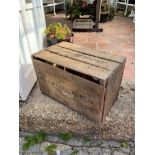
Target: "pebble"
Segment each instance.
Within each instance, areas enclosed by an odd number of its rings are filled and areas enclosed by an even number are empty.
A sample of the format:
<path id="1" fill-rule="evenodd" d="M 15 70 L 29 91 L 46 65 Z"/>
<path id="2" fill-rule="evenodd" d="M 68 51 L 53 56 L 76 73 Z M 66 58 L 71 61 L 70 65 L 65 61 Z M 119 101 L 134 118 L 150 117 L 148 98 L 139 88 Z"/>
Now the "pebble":
<path id="1" fill-rule="evenodd" d="M 122 149 L 121 147 L 122 152 L 127 153 L 129 153 L 130 152 L 129 148 L 130 150 L 129 146 L 128 148 L 123 147 Z"/>
<path id="2" fill-rule="evenodd" d="M 91 134 L 92 137 L 109 139 L 132 139 L 134 136 L 134 98 L 134 92 L 130 89 L 134 89 L 134 82 L 128 81 L 129 82 L 122 81 L 123 89 L 120 89 L 120 94 L 118 99 L 112 107 L 108 114 L 104 124 L 99 124 L 92 121 L 83 116 L 51 98 L 41 93 L 39 87 L 35 87 L 32 92 L 33 95 L 28 98 L 28 104 L 23 103 L 23 105 L 20 109 L 20 121 L 19 126 L 22 131 L 28 131 L 32 132 L 37 131 L 42 131 L 46 133 L 64 132 L 71 132 L 74 134 L 82 135 L 85 134 Z"/>

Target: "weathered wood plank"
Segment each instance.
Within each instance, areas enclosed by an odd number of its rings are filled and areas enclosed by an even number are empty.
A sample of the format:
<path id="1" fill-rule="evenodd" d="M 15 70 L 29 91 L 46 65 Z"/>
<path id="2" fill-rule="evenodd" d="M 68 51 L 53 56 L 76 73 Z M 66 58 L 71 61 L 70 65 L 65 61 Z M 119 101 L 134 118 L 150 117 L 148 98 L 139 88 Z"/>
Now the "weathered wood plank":
<path id="1" fill-rule="evenodd" d="M 107 88 L 106 87 L 105 101 L 103 114 L 102 121 L 103 122 L 110 109 L 114 103 L 117 99 L 119 94 L 119 91 L 122 79 L 124 69 L 125 63 L 122 63 L 117 69 L 108 79 Z"/>
<path id="2" fill-rule="evenodd" d="M 93 65 L 82 62 L 68 58 L 52 53 L 51 53 L 47 51 L 42 51 L 44 52 L 40 52 L 33 55 L 33 57 L 43 59 L 41 60 L 46 60 L 46 61 L 60 65 L 68 68 L 79 72 L 85 74 L 102 80 L 106 80 L 112 73 L 112 71 L 98 67 L 97 67 Z"/>
<path id="3" fill-rule="evenodd" d="M 119 65 L 119 63 L 118 63 L 104 59 L 100 58 L 101 57 L 96 57 L 89 55 L 88 55 L 85 53 L 83 53 L 72 50 L 64 48 L 63 48 L 59 46 L 53 45 L 55 46 L 51 46 L 47 48 L 47 51 L 54 52 L 52 53 L 58 54 L 62 56 L 70 58 L 76 60 L 90 64 L 95 65 L 95 66 L 104 68 L 109 70 L 113 70 L 117 68 Z"/>
<path id="4" fill-rule="evenodd" d="M 101 101 L 103 101 L 104 93 L 104 86 L 99 85 L 85 79 L 83 79 L 77 76 L 70 74 L 65 71 L 48 64 L 45 63 L 38 60 L 33 59 L 34 66 L 37 73 L 39 84 L 42 92 L 47 95 L 63 103 L 74 110 L 76 110 L 85 115 L 92 120 L 97 121 L 101 121 L 102 116 L 102 112 L 101 110 L 103 107 L 104 102 Z"/>
<path id="5" fill-rule="evenodd" d="M 58 46 L 69 49 L 75 51 L 76 51 L 90 55 L 97 57 L 99 57 L 107 60 L 112 61 L 119 63 L 123 63 L 126 59 L 124 56 L 120 56 L 113 54 L 105 52 L 101 51 L 103 52 L 101 52 L 88 48 L 78 45 L 77 45 L 70 43 L 66 42 L 62 42 L 56 45 L 57 46 Z"/>

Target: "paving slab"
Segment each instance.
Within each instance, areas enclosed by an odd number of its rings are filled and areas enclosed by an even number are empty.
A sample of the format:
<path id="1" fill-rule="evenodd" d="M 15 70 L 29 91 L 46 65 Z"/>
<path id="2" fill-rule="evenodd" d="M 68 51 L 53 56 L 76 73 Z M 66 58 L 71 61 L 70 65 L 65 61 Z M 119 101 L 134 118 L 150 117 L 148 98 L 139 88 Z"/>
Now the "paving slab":
<path id="1" fill-rule="evenodd" d="M 120 89 L 120 93 L 118 99 L 113 106 L 110 111 L 104 123 L 97 123 L 90 120 L 86 117 L 74 111 L 60 103 L 49 97 L 41 93 L 39 87 L 37 83 L 33 89 L 27 101 L 25 102 L 20 102 L 20 119 L 19 124 L 21 132 L 22 131 L 35 132 L 40 131 L 48 133 L 71 132 L 78 135 L 89 135 L 96 139 L 102 138 L 109 139 L 125 140 L 134 139 L 134 105 L 135 101 L 134 98 L 135 90 L 133 81 L 123 81 Z"/>
<path id="2" fill-rule="evenodd" d="M 114 148 L 110 146 L 106 148 L 105 148 L 101 146 L 77 146 L 73 146 L 65 144 L 57 143 L 46 141 L 45 141 L 40 144 L 39 144 L 32 146 L 25 151 L 22 150 L 22 147 L 25 142 L 24 138 L 22 137 L 20 137 L 19 140 L 19 154 L 22 155 L 48 155 L 46 151 L 46 147 L 52 144 L 55 144 L 57 146 L 56 151 L 57 152 L 56 155 L 70 155 L 74 152 L 76 151 L 78 153 L 75 155 L 134 155 L 134 148 L 129 145 L 128 144 L 128 148 L 130 148 L 128 152 L 122 152 L 122 148 L 120 148 L 120 144 L 118 147 L 114 147 Z"/>
<path id="3" fill-rule="evenodd" d="M 128 154 L 120 152 L 115 151 L 114 154 L 115 155 L 128 155 Z"/>

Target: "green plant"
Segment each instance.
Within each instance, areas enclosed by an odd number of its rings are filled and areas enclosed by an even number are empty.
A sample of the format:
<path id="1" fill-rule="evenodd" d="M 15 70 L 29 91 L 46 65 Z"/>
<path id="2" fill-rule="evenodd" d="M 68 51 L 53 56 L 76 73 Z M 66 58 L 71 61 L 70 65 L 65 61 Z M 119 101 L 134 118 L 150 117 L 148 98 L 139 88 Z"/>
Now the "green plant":
<path id="1" fill-rule="evenodd" d="M 88 136 L 84 136 L 83 139 L 85 143 L 86 141 L 86 143 L 91 141 L 91 138 Z"/>
<path id="2" fill-rule="evenodd" d="M 24 143 L 22 147 L 23 151 L 25 151 L 31 147 L 37 144 L 38 144 L 42 143 L 45 139 L 46 138 L 46 134 L 44 133 L 40 133 L 42 132 L 38 133 L 33 136 L 25 136 L 25 138 L 24 138 L 26 142 L 27 143 Z"/>
<path id="3" fill-rule="evenodd" d="M 69 155 L 77 155 L 79 151 L 77 150 L 73 150 L 73 152 Z"/>
<path id="4" fill-rule="evenodd" d="M 120 145 L 120 147 L 128 147 L 128 143 L 125 141 L 123 141 Z"/>
<path id="5" fill-rule="evenodd" d="M 93 4 L 89 4 L 84 0 L 79 0 L 73 1 L 73 3 L 72 5 L 70 0 L 67 0 L 66 3 L 66 15 L 70 15 L 70 18 L 73 19 L 77 18 L 81 15 L 89 15 L 94 16 L 95 12 L 95 5 Z"/>
<path id="6" fill-rule="evenodd" d="M 55 34 L 57 39 L 62 39 L 63 40 L 67 38 L 70 34 L 71 32 L 69 28 L 65 25 L 63 27 L 59 22 L 59 25 L 56 25 L 55 30 L 56 28 Z"/>
<path id="7" fill-rule="evenodd" d="M 112 20 L 115 14 L 115 9 L 111 6 L 110 5 L 109 12 L 108 16 L 109 20 Z"/>
<path id="8" fill-rule="evenodd" d="M 120 145 L 119 147 L 113 148 L 112 149 L 113 153 L 115 151 L 119 151 L 121 148 L 126 147 L 127 148 L 128 147 L 128 143 L 125 141 L 123 141 Z"/>
<path id="9" fill-rule="evenodd" d="M 72 5 L 70 0 L 67 0 L 66 3 L 66 15 L 70 15 L 70 18 L 73 19 L 83 14 L 81 8 L 79 4 L 79 1 L 74 1 Z"/>
<path id="10" fill-rule="evenodd" d="M 112 152 L 117 151 L 121 150 L 120 149 L 120 147 L 115 147 L 117 148 L 112 148 Z"/>
<path id="11" fill-rule="evenodd" d="M 101 21 L 104 22 L 111 20 L 112 20 L 115 14 L 115 10 L 111 5 L 107 3 L 107 0 L 103 0 L 101 6 L 101 13 L 102 11 L 101 17 Z"/>
<path id="12" fill-rule="evenodd" d="M 47 28 L 44 30 L 44 34 L 47 36 L 48 36 L 55 33 L 55 24 L 49 24 Z"/>
<path id="13" fill-rule="evenodd" d="M 48 153 L 48 155 L 54 155 L 56 152 L 57 146 L 55 144 L 52 144 L 48 145 L 45 149 L 45 151 L 49 152 Z"/>
<path id="14" fill-rule="evenodd" d="M 103 0 L 101 6 L 101 12 L 104 13 L 108 12 L 109 11 L 109 7 L 106 0 Z"/>
<path id="15" fill-rule="evenodd" d="M 44 30 L 44 34 L 46 35 L 48 39 L 55 39 L 64 40 L 71 36 L 71 32 L 68 26 L 64 24 L 63 26 L 61 23 L 52 23 L 54 24 L 49 24 L 48 27 Z"/>
<path id="16" fill-rule="evenodd" d="M 66 142 L 72 138 L 73 138 L 73 134 L 71 133 L 60 133 L 59 132 L 58 137 L 64 141 L 65 142 Z"/>

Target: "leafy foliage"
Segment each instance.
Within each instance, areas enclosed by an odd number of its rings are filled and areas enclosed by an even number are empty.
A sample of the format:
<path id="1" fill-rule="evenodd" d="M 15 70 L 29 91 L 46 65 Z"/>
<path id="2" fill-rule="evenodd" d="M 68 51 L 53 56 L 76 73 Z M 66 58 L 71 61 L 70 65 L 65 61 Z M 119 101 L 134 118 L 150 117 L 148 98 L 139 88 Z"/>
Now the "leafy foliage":
<path id="1" fill-rule="evenodd" d="M 25 136 L 25 141 L 27 142 L 23 144 L 22 148 L 25 152 L 28 148 L 29 150 L 29 147 L 31 147 L 37 144 L 38 144 L 42 143 L 45 139 L 46 138 L 46 134 L 44 133 L 40 133 L 42 132 L 38 133 L 33 136 Z"/>
<path id="2" fill-rule="evenodd" d="M 87 136 L 84 136 L 83 139 L 85 143 L 86 141 L 86 143 L 91 141 L 91 138 Z"/>
<path id="3" fill-rule="evenodd" d="M 66 3 L 66 14 L 71 16 L 69 17 L 72 19 L 78 18 L 80 15 L 90 15 L 94 16 L 95 14 L 95 5 L 93 4 L 89 4 L 84 0 L 79 0 L 73 1 L 73 3 L 72 5 L 70 0 L 67 0 Z"/>
<path id="4" fill-rule="evenodd" d="M 71 35 L 71 32 L 67 25 L 64 24 L 63 26 L 61 23 L 55 23 L 53 24 L 49 24 L 47 28 L 46 28 L 44 32 L 47 37 L 52 39 L 53 38 L 60 39 L 64 40 L 65 39 Z"/>
<path id="5" fill-rule="evenodd" d="M 111 20 L 114 18 L 115 13 L 115 9 L 111 6 L 110 7 L 108 16 L 110 21 Z"/>
<path id="6" fill-rule="evenodd" d="M 69 155 L 77 155 L 79 151 L 77 150 L 73 150 L 73 152 Z"/>
<path id="7" fill-rule="evenodd" d="M 30 147 L 29 144 L 30 143 L 24 143 L 22 147 L 23 151 L 25 151 Z"/>
<path id="8" fill-rule="evenodd" d="M 50 144 L 50 145 L 46 147 L 45 151 L 49 152 L 48 153 L 48 154 L 52 154 L 56 153 L 57 146 L 54 144 Z"/>
<path id="9" fill-rule="evenodd" d="M 120 147 L 115 147 L 117 148 L 112 148 L 112 152 L 117 151 L 121 150 L 120 149 Z"/>
<path id="10" fill-rule="evenodd" d="M 65 142 L 66 142 L 72 138 L 73 136 L 73 134 L 71 133 L 60 133 L 59 132 L 58 137 L 61 139 Z"/>
<path id="11" fill-rule="evenodd" d="M 115 9 L 111 6 L 112 5 L 108 6 L 107 2 L 105 5 L 101 7 L 102 13 L 104 14 L 101 14 L 101 20 L 100 18 L 101 22 L 104 22 L 109 21 L 113 19 L 115 14 Z"/>
<path id="12" fill-rule="evenodd" d="M 68 0 L 66 2 L 66 13 L 68 16 L 69 14 L 71 18 L 78 17 L 76 16 L 82 15 L 82 11 L 78 2 L 79 1 L 75 1 L 72 5 L 71 2 L 72 1 Z"/>
<path id="13" fill-rule="evenodd" d="M 128 146 L 128 145 L 127 141 L 123 141 L 120 145 L 119 147 L 113 148 L 112 149 L 113 153 L 115 151 L 119 151 L 120 149 L 124 147 L 127 148 Z"/>
<path id="14" fill-rule="evenodd" d="M 125 141 L 121 143 L 120 146 L 121 147 L 128 147 L 128 143 Z"/>
<path id="15" fill-rule="evenodd" d="M 34 137 L 35 141 L 36 139 L 37 144 L 41 143 L 45 140 L 46 136 L 46 134 L 44 133 L 37 133 Z"/>

